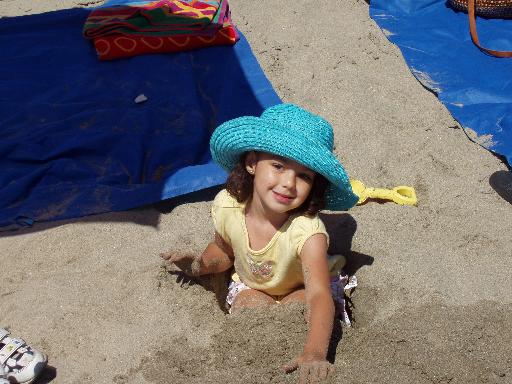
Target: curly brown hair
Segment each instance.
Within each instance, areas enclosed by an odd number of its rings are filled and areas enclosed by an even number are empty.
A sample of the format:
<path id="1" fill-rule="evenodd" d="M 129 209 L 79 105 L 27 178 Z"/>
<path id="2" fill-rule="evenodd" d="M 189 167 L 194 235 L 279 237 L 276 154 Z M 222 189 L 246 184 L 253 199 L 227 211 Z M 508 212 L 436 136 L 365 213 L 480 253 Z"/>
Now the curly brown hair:
<path id="1" fill-rule="evenodd" d="M 248 200 L 252 197 L 253 189 L 253 176 L 247 172 L 245 165 L 245 160 L 248 153 L 244 153 L 241 157 L 235 168 L 229 173 L 226 183 L 226 189 L 240 204 Z M 329 182 L 323 175 L 316 173 L 311 190 L 307 198 L 302 205 L 291 212 L 292 213 L 301 213 L 310 216 L 314 216 L 325 207 L 325 195 Z"/>

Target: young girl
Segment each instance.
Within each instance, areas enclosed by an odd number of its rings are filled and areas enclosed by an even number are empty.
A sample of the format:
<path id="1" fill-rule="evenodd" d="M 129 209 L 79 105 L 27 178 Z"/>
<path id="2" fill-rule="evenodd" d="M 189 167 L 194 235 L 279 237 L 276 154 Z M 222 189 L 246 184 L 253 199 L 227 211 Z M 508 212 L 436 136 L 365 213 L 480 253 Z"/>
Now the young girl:
<path id="1" fill-rule="evenodd" d="M 231 313 L 245 307 L 259 307 L 278 303 L 305 302 L 307 306 L 308 334 L 302 354 L 283 367 L 288 373 L 300 367 L 301 379 L 310 380 L 324 379 L 332 373 L 333 367 L 325 360 L 332 330 L 335 310 L 332 293 L 338 294 L 334 299 L 343 300 L 343 289 L 339 287 L 340 257 L 327 257 L 328 237 L 324 225 L 317 214 L 320 209 L 346 210 L 355 205 L 358 199 L 352 192 L 347 174 L 333 153 L 333 132 L 329 122 L 292 104 L 281 104 L 266 109 L 260 117 L 246 116 L 225 122 L 216 129 L 211 138 L 210 147 L 213 159 L 230 172 L 225 189 L 218 193 L 213 203 L 212 214 L 215 230 L 215 238 L 200 256 L 171 252 L 162 256 L 191 276 L 223 272 L 235 266 L 228 292 L 227 302 Z"/>

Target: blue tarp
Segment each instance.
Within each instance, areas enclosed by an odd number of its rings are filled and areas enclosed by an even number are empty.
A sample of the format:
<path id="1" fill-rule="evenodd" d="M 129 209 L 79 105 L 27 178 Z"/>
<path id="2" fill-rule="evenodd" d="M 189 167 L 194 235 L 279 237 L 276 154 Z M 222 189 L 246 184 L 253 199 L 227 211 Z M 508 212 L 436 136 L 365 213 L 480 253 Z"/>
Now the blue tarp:
<path id="1" fill-rule="evenodd" d="M 475 140 L 496 153 L 505 157 L 512 166 L 512 59 L 501 59 L 486 55 L 473 44 L 470 37 L 467 14 L 450 9 L 445 0 L 371 0 L 370 14 L 391 41 L 399 47 L 411 71 L 422 84 L 437 94 L 441 102 L 446 106 L 453 116 L 464 128 L 473 130 L 479 137 Z M 478 18 L 477 25 L 480 41 L 487 48 L 512 51 L 512 20 L 486 19 Z"/>
<path id="2" fill-rule="evenodd" d="M 225 173 L 211 161 L 208 144 L 211 131 L 223 121 L 242 115 L 259 115 L 263 109 L 281 102 L 258 64 L 244 36 L 234 47 L 214 47 L 185 53 L 164 55 L 160 54 L 142 56 L 110 62 L 99 62 L 91 42 L 82 39 L 82 28 L 89 11 L 84 9 L 70 9 L 36 15 L 0 19 L 0 231 L 31 224 L 35 221 L 46 221 L 128 209 L 221 184 L 225 181 Z M 141 93 L 149 99 L 139 105 L 133 101 Z"/>

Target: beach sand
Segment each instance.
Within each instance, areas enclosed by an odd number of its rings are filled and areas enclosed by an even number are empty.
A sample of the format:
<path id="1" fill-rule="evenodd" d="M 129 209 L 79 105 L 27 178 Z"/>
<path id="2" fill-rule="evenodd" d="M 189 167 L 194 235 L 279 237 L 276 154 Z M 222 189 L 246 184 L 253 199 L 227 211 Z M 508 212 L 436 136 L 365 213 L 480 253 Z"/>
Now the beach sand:
<path id="1" fill-rule="evenodd" d="M 369 16 L 366 1 L 302 1 L 290 2 L 231 0 L 232 15 L 280 97 L 326 117 L 334 125 L 336 151 L 351 176 L 375 187 L 414 186 L 420 203 L 415 207 L 370 202 L 344 213 L 325 213 L 334 251 L 346 252 L 349 271 L 357 274 L 359 286 L 351 296 L 354 325 L 348 329 L 336 325 L 329 356 L 337 369 L 331 383 L 421 384 L 426 383 L 512 383 L 512 293 L 510 278 L 512 267 L 512 207 L 503 191 L 497 192 L 489 180 L 511 177 L 503 161 L 470 140 L 436 97 L 412 76 L 397 47 L 391 44 Z M 279 367 L 301 352 L 306 330 L 302 306 L 274 307 L 269 310 L 248 310 L 236 315 L 225 315 L 219 307 L 215 293 L 181 277 L 161 262 L 157 254 L 170 249 L 201 250 L 213 236 L 208 212 L 215 189 L 182 200 L 174 207 L 167 203 L 125 212 L 98 215 L 74 220 L 38 224 L 30 229 L 0 234 L 0 324 L 49 355 L 49 366 L 39 383 L 177 383 L 297 383 L 298 373 L 286 374 Z M 2 0 L 0 14 L 5 17 L 74 7 L 87 2 Z"/>

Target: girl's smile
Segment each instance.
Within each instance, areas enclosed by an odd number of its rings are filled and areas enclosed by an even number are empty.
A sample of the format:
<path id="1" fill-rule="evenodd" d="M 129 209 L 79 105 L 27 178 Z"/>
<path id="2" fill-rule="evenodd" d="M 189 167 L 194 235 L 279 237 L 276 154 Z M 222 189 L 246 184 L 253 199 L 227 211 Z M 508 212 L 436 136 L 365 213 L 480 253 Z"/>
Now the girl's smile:
<path id="1" fill-rule="evenodd" d="M 277 202 L 288 205 L 292 203 L 294 197 L 292 196 L 288 196 L 275 191 L 272 191 Z"/>

